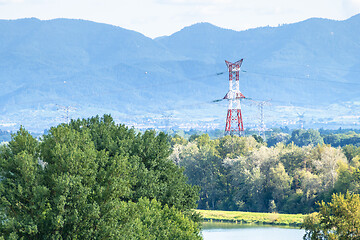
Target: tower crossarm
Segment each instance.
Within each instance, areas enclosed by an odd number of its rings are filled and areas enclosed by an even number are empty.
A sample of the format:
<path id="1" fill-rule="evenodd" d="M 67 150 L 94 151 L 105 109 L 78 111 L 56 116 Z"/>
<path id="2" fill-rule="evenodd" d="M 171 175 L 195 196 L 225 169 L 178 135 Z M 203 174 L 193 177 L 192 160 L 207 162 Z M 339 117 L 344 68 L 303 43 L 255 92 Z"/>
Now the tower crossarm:
<path id="1" fill-rule="evenodd" d="M 242 99 L 246 97 L 239 91 L 231 90 L 233 91 L 230 91 L 225 95 L 223 99 Z"/>
<path id="2" fill-rule="evenodd" d="M 230 62 L 225 60 L 225 62 L 228 68 L 230 74 L 230 72 L 239 72 L 243 61 L 243 59 L 238 60 L 237 62 L 233 63 Z"/>

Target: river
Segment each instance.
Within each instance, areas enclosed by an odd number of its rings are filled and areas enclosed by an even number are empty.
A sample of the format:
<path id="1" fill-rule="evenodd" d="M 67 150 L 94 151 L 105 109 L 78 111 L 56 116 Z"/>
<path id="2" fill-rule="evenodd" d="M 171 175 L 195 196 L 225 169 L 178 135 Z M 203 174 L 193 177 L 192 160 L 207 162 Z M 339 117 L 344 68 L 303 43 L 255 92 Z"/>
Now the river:
<path id="1" fill-rule="evenodd" d="M 305 233 L 304 229 L 287 228 L 270 226 L 258 225 L 244 225 L 229 223 L 204 223 L 202 233 L 205 240 L 219 240 L 223 239 L 230 240 L 268 240 L 302 240 Z"/>

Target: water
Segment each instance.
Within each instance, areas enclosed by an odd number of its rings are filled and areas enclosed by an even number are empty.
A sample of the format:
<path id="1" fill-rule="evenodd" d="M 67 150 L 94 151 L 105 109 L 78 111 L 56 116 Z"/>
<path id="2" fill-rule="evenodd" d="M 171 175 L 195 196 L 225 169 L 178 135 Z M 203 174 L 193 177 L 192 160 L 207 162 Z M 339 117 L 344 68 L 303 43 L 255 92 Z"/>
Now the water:
<path id="1" fill-rule="evenodd" d="M 204 223 L 202 233 L 205 240 L 219 240 L 223 239 L 230 240 L 248 240 L 246 239 L 253 240 L 302 240 L 306 230 L 301 229 L 287 228 L 283 228 L 271 226 L 242 225 L 238 224 L 224 223 Z"/>

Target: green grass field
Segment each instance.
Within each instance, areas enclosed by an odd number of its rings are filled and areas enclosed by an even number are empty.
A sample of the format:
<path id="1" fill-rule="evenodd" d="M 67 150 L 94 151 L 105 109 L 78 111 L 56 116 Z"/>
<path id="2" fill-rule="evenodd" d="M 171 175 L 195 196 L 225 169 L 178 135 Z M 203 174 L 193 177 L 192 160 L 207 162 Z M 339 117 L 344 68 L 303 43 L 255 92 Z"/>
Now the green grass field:
<path id="1" fill-rule="evenodd" d="M 298 214 L 290 214 L 268 213 L 248 212 L 232 211 L 228 211 L 206 210 L 194 210 L 201 214 L 205 221 L 210 222 L 212 221 L 217 222 L 229 222 L 241 224 L 263 224 L 296 226 L 299 227 L 303 223 L 303 219 L 306 215 Z"/>

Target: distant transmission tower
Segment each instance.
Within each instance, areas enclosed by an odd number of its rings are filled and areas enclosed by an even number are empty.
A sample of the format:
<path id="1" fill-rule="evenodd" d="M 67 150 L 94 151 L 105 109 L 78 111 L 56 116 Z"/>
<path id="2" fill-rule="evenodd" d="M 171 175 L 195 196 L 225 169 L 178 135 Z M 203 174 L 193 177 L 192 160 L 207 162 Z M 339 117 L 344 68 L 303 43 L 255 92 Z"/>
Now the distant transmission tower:
<path id="1" fill-rule="evenodd" d="M 241 109 L 240 99 L 245 98 L 245 96 L 240 92 L 239 87 L 239 75 L 241 64 L 242 66 L 243 59 L 233 63 L 226 61 L 225 62 L 228 68 L 229 74 L 229 92 L 225 95 L 224 99 L 228 99 L 229 102 L 228 107 L 226 123 L 225 132 L 226 135 L 242 135 L 244 131 L 242 116 Z"/>
<path id="2" fill-rule="evenodd" d="M 170 128 L 170 120 L 173 118 L 173 114 L 164 114 L 163 113 L 162 118 L 164 121 L 164 128 L 167 132 Z"/>
<path id="3" fill-rule="evenodd" d="M 58 111 L 62 111 L 63 112 L 61 116 L 62 122 L 68 123 L 70 122 L 69 113 L 71 111 L 73 111 L 77 109 L 71 106 L 64 106 L 56 104 L 57 108 Z"/>
<path id="4" fill-rule="evenodd" d="M 258 128 L 259 135 L 265 140 L 266 140 L 266 137 L 265 132 L 269 130 L 269 129 L 266 128 L 265 120 L 264 115 L 264 106 L 271 105 L 270 100 L 263 101 L 259 101 L 251 100 L 251 102 L 257 106 L 259 110 L 260 116 L 260 122 Z"/>
<path id="5" fill-rule="evenodd" d="M 298 119 L 299 127 L 300 129 L 304 129 L 305 119 L 304 121 L 304 116 L 305 112 L 302 113 L 302 114 L 298 112 L 297 113 L 298 117 L 299 121 Z"/>

